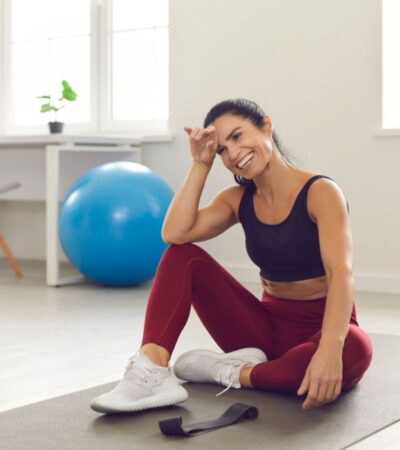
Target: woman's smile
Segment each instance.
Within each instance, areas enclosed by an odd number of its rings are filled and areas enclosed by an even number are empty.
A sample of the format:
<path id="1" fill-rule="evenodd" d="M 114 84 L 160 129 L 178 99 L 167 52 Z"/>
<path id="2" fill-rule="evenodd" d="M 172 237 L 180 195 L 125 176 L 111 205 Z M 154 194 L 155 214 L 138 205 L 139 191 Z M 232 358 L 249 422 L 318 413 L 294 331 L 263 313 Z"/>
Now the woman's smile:
<path id="1" fill-rule="evenodd" d="M 254 158 L 256 152 L 252 151 L 248 153 L 236 163 L 236 167 L 241 171 L 249 167 Z"/>

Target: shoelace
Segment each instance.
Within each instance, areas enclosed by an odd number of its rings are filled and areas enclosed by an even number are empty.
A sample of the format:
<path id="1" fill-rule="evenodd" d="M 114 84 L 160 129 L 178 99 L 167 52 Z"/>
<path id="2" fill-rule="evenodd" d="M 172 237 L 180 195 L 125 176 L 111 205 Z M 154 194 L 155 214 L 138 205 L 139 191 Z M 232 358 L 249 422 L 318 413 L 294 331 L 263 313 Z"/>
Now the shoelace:
<path id="1" fill-rule="evenodd" d="M 218 378 L 217 376 L 216 381 L 228 387 L 226 387 L 226 388 L 217 394 L 216 393 L 216 397 L 220 396 L 221 395 L 230 389 L 234 383 L 235 382 L 233 376 L 235 372 L 241 368 L 244 364 L 242 363 L 238 364 L 237 362 L 236 364 L 228 363 L 229 364 L 224 364 L 223 366 L 218 373 Z"/>
<path id="2" fill-rule="evenodd" d="M 127 366 L 126 365 L 125 370 L 127 370 L 131 369 L 132 366 L 135 361 L 138 357 L 138 353 L 136 353 L 136 354 L 129 358 Z"/>
<path id="3" fill-rule="evenodd" d="M 133 356 L 133 357 L 129 358 L 128 363 L 125 369 L 125 375 L 129 372 L 133 373 L 136 377 L 140 379 L 140 380 L 147 376 L 156 372 L 156 371 L 148 367 L 133 364 L 136 362 L 136 361 L 138 357 L 138 353 Z"/>

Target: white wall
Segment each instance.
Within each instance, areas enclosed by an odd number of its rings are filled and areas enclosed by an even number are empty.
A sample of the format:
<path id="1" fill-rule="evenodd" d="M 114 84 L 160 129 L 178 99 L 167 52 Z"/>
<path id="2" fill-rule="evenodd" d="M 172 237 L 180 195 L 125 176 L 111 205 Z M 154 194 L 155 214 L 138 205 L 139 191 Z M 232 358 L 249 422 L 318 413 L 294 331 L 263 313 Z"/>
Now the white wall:
<path id="1" fill-rule="evenodd" d="M 229 0 L 171 0 L 170 28 L 171 74 L 171 128 L 176 137 L 172 143 L 144 146 L 143 161 L 161 175 L 176 189 L 189 167 L 190 157 L 186 136 L 182 129 L 186 125 L 200 125 L 207 111 L 217 102 L 226 98 L 242 96 L 255 100 L 271 115 L 276 129 L 288 151 L 298 159 L 303 167 L 333 177 L 343 189 L 349 202 L 355 246 L 355 270 L 362 285 L 368 283 L 368 275 L 386 285 L 385 276 L 400 288 L 400 240 L 398 236 L 400 180 L 397 172 L 400 165 L 399 138 L 373 137 L 374 129 L 380 126 L 381 78 L 381 0 L 337 0 L 333 1 L 307 0 Z M 11 243 L 18 257 L 44 258 L 44 206 L 39 204 L 12 203 L 1 203 L 0 227 Z M 241 230 L 239 224 L 224 235 L 203 244 L 216 258 L 231 267 L 242 267 L 241 275 L 247 274 L 252 265 L 246 254 Z M 211 172 L 201 203 L 207 203 L 215 193 L 234 181 L 219 162 Z M 20 240 L 21 234 L 28 234 L 32 244 Z"/>
<path id="2" fill-rule="evenodd" d="M 3 48 L 3 15 L 4 1 L 0 0 L 0 57 L 2 56 Z M 3 102 L 0 94 L 0 134 L 4 133 L 3 132 Z M 3 65 L 1 61 L 0 64 L 0 88 L 3 84 Z M 1 93 L 1 88 L 0 91 Z"/>

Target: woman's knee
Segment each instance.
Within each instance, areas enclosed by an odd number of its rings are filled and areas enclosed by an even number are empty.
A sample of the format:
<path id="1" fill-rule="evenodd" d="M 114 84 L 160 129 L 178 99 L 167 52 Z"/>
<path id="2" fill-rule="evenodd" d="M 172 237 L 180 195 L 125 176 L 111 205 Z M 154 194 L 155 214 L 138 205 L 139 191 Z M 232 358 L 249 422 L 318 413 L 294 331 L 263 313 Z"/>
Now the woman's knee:
<path id="1" fill-rule="evenodd" d="M 361 378 L 370 365 L 372 358 L 372 353 L 373 353 L 371 341 L 366 332 L 355 325 L 351 324 L 346 338 L 343 356 L 343 368 L 344 388 L 349 388 L 355 385 Z"/>
<path id="2" fill-rule="evenodd" d="M 163 255 L 163 259 L 189 259 L 197 256 L 207 254 L 204 250 L 198 246 L 192 243 L 186 243 L 184 244 L 171 244 L 165 251 Z"/>
<path id="3" fill-rule="evenodd" d="M 349 331 L 345 343 L 345 348 L 347 348 L 352 357 L 352 360 L 357 361 L 367 359 L 372 357 L 372 344 L 370 339 L 367 333 L 359 327 L 353 324 L 349 324 Z"/>

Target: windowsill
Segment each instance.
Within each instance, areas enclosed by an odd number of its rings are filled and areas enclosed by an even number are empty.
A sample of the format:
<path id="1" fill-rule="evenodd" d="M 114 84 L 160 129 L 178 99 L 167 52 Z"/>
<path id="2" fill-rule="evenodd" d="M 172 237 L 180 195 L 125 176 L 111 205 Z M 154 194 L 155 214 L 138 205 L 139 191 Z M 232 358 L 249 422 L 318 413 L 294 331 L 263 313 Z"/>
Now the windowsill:
<path id="1" fill-rule="evenodd" d="M 400 128 L 396 129 L 380 128 L 376 128 L 373 132 L 373 137 L 400 137 Z"/>

